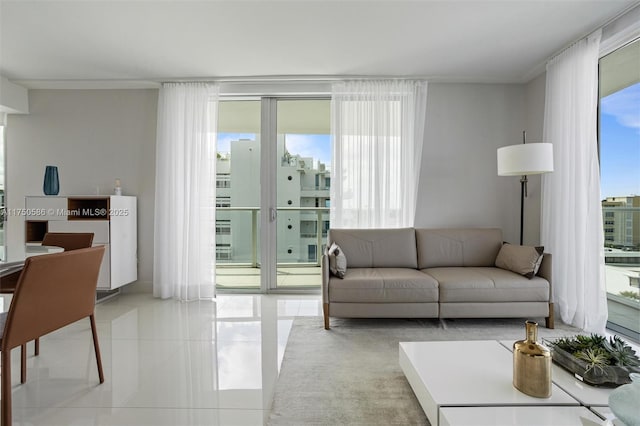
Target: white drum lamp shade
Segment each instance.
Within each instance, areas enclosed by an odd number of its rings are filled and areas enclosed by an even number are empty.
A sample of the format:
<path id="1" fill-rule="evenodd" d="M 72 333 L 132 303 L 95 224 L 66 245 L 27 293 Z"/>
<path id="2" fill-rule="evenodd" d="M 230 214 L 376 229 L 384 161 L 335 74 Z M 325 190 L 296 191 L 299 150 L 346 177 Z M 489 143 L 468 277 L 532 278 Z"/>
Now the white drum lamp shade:
<path id="1" fill-rule="evenodd" d="M 520 219 L 520 244 L 523 245 L 524 223 L 524 200 L 527 195 L 527 175 L 540 174 L 553 172 L 553 145 L 550 143 L 535 143 L 525 144 L 526 134 L 527 133 L 523 132 L 523 143 L 518 145 L 514 145 L 502 147 L 497 150 L 497 167 L 499 176 L 521 176 Z"/>
<path id="2" fill-rule="evenodd" d="M 497 160 L 498 176 L 504 176 L 529 175 L 553 172 L 553 145 L 550 143 L 529 143 L 502 147 L 497 150 Z"/>

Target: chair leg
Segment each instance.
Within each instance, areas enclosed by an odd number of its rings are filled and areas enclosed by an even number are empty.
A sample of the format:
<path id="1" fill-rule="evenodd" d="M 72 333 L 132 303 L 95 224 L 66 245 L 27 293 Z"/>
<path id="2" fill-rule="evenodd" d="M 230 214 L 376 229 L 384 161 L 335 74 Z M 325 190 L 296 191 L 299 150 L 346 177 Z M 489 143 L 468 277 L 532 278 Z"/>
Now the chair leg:
<path id="1" fill-rule="evenodd" d="M 95 352 L 100 383 L 104 383 L 104 377 L 101 358 L 97 333 L 94 314 L 91 314 L 90 317 L 91 326 L 93 338 L 94 348 Z"/>
<path id="2" fill-rule="evenodd" d="M 26 382 L 26 360 L 27 346 L 28 345 L 24 344 L 20 346 L 21 358 L 21 384 L 27 383 Z"/>
<path id="3" fill-rule="evenodd" d="M 11 410 L 12 406 L 11 397 L 11 363 L 10 350 L 6 350 L 1 352 L 0 358 L 1 362 L 1 387 L 0 391 L 1 405 L 1 417 L 0 426 L 11 426 L 12 420 L 12 415 Z"/>
<path id="4" fill-rule="evenodd" d="M 34 356 L 38 356 L 39 354 L 39 338 L 36 338 L 34 341 Z"/>

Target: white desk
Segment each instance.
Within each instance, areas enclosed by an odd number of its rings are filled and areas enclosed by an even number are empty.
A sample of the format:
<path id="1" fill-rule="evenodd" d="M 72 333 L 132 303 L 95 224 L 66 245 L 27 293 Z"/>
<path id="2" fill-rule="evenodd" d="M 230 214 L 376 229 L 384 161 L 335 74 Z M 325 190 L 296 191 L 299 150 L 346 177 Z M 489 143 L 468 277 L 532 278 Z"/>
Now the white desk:
<path id="1" fill-rule="evenodd" d="M 512 353 L 496 341 L 445 341 L 443 342 L 401 342 L 399 350 L 400 365 L 429 420 L 433 426 L 444 425 L 442 409 L 446 407 L 518 407 L 546 407 L 545 412 L 555 411 L 548 407 L 579 407 L 580 403 L 566 392 L 553 384 L 551 398 L 537 398 L 529 396 L 515 389 L 512 384 Z"/>

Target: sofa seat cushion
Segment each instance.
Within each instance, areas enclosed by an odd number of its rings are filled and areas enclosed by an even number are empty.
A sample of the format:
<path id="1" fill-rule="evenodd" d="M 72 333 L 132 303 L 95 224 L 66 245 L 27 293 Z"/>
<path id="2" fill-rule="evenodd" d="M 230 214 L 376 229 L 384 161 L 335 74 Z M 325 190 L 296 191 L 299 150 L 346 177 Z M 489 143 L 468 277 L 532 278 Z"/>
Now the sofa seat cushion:
<path id="1" fill-rule="evenodd" d="M 547 280 L 537 276 L 530 279 L 513 272 L 494 267 L 439 267 L 420 270 L 438 281 L 440 303 L 480 302 L 544 302 L 549 301 L 549 284 Z"/>
<path id="2" fill-rule="evenodd" d="M 415 269 L 405 268 L 349 268 L 343 279 L 331 277 L 329 281 L 329 298 L 331 302 L 382 303 L 415 303 L 438 302 L 438 283 L 434 278 Z"/>

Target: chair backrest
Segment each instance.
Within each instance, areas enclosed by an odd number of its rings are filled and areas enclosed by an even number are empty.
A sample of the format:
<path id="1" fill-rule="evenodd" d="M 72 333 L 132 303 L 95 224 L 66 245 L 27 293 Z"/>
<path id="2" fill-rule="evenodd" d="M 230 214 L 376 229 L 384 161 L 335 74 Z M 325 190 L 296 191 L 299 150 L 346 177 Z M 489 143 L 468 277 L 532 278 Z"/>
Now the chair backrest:
<path id="1" fill-rule="evenodd" d="M 95 297 L 100 266 L 105 249 L 104 245 L 83 249 L 37 256 L 27 258 L 8 311 L 2 340 L 1 351 L 8 350 L 93 314 L 95 307 Z"/>
<path id="2" fill-rule="evenodd" d="M 56 246 L 61 247 L 66 251 L 74 250 L 91 247 L 93 241 L 94 235 L 93 233 L 46 233 L 43 238 L 42 245 L 49 246 Z"/>

